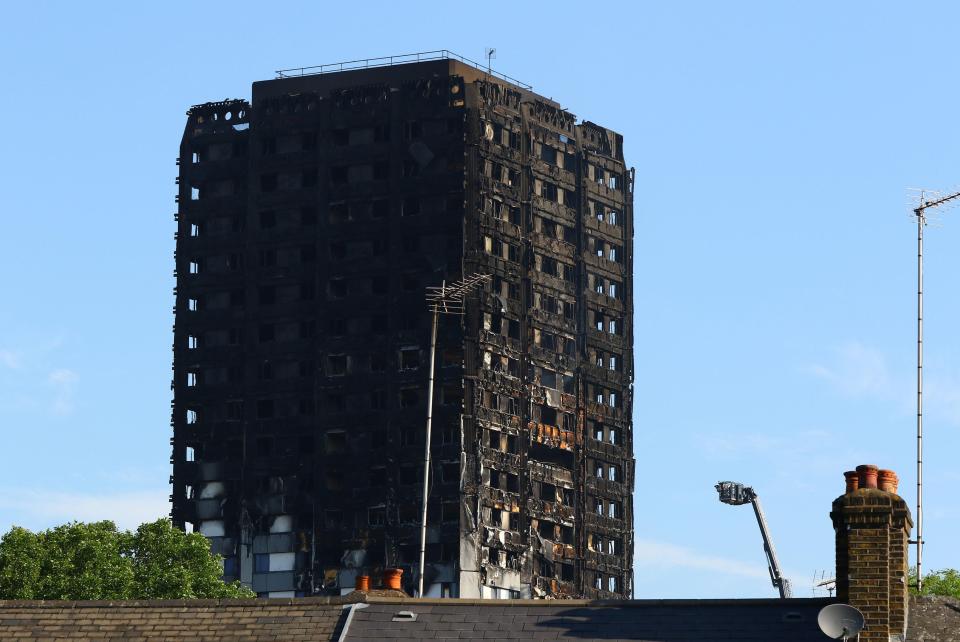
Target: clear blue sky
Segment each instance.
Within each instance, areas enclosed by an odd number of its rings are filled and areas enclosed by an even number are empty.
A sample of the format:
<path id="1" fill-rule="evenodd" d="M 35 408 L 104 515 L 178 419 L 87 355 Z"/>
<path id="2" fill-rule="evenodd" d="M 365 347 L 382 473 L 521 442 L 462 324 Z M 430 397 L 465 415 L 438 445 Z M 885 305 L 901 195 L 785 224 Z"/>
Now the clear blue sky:
<path id="1" fill-rule="evenodd" d="M 842 472 L 862 462 L 896 469 L 909 504 L 915 502 L 913 389 L 915 342 L 915 229 L 908 218 L 906 187 L 948 188 L 960 184 L 956 30 L 960 9 L 955 3 L 834 2 L 484 3 L 236 3 L 6 3 L 0 23 L 3 140 L 0 157 L 0 437 L 0 530 L 16 523 L 38 529 L 70 519 L 112 518 L 127 527 L 166 512 L 168 460 L 176 155 L 187 108 L 194 103 L 249 95 L 251 81 L 270 78 L 280 68 L 444 48 L 478 59 L 488 45 L 498 49 L 497 69 L 527 82 L 580 116 L 621 131 L 637 174 L 635 259 L 636 373 L 635 393 L 637 597 L 773 596 L 751 510 L 719 505 L 712 484 L 721 479 L 737 479 L 755 486 L 765 506 L 780 557 L 798 595 L 809 595 L 813 572 L 834 568 L 830 502 L 843 490 Z M 960 211 L 928 233 L 927 290 L 928 410 L 925 485 L 926 568 L 957 567 L 960 403 L 960 307 L 955 281 L 960 267 Z"/>

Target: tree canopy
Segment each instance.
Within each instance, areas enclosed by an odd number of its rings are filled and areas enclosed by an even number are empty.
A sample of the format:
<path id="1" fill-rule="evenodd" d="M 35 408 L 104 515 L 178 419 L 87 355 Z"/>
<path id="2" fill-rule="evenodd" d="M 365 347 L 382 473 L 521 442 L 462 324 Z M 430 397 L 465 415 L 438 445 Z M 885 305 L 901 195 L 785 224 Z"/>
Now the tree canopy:
<path id="1" fill-rule="evenodd" d="M 168 518 L 142 524 L 135 532 L 119 531 L 112 521 L 89 523 L 73 522 L 35 533 L 15 526 L 0 539 L 0 599 L 71 600 L 104 599 L 156 599 L 252 597 L 254 593 L 237 582 L 227 584 L 222 581 L 221 557 L 211 554 L 208 541 L 199 533 L 185 533 L 174 527 Z"/>
<path id="2" fill-rule="evenodd" d="M 942 569 L 942 570 L 930 572 L 924 575 L 922 589 L 919 594 L 926 595 L 948 596 L 960 599 L 960 571 L 953 569 Z M 910 589 L 912 594 L 917 594 L 916 587 L 916 569 L 914 566 L 910 573 Z"/>

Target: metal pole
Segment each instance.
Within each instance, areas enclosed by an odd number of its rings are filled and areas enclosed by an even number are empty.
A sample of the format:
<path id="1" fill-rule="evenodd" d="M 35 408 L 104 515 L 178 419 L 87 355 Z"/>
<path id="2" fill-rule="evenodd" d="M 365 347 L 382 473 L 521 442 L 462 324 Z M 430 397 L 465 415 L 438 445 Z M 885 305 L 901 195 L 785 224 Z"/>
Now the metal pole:
<path id="1" fill-rule="evenodd" d="M 923 451 L 922 436 L 922 399 L 923 377 L 923 230 L 925 223 L 925 212 L 922 207 L 917 209 L 918 233 L 918 298 L 917 345 L 917 511 L 916 515 L 917 519 L 916 555 L 917 559 L 917 587 L 918 593 L 922 588 L 922 557 L 923 535 L 922 492 L 922 455 Z"/>
<path id="2" fill-rule="evenodd" d="M 944 196 L 938 196 L 932 200 L 925 200 L 925 193 L 921 192 L 918 206 L 913 210 L 917 218 L 918 232 L 918 262 L 917 275 L 918 279 L 917 318 L 917 505 L 916 518 L 917 532 L 916 539 L 912 543 L 916 543 L 917 571 L 917 591 L 921 591 L 923 582 L 922 571 L 923 529 L 922 494 L 923 438 L 923 335 L 923 230 L 926 224 L 926 209 L 955 204 L 960 197 L 960 191 Z"/>
<path id="3" fill-rule="evenodd" d="M 418 597 L 424 597 L 424 575 L 428 501 L 428 492 L 431 452 L 432 406 L 433 406 L 435 358 L 439 309 L 439 304 L 434 302 L 433 311 L 430 357 L 428 395 L 427 406 L 426 439 L 424 450 L 424 458 L 422 510 L 418 585 L 419 589 Z"/>
<path id="4" fill-rule="evenodd" d="M 313 597 L 316 591 L 316 581 L 315 562 L 316 558 L 315 554 L 316 550 L 316 500 L 311 496 L 312 513 L 311 511 L 311 524 L 310 575 L 310 596 Z"/>

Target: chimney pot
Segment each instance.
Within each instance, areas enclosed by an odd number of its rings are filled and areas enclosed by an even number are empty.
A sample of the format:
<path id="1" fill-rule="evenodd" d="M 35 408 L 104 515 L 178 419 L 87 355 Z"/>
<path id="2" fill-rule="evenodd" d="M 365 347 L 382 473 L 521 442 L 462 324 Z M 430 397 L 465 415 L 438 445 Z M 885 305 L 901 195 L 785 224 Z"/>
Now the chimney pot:
<path id="1" fill-rule="evenodd" d="M 898 486 L 898 478 L 895 472 L 891 470 L 881 469 L 878 472 L 878 485 L 881 490 L 891 493 L 896 494 Z"/>
<path id="2" fill-rule="evenodd" d="M 855 469 L 859 476 L 859 488 L 877 489 L 878 469 L 877 465 L 860 465 Z"/>
<path id="3" fill-rule="evenodd" d="M 356 579 L 355 590 L 364 592 L 368 592 L 370 589 L 370 577 L 367 575 L 358 575 Z"/>
<path id="4" fill-rule="evenodd" d="M 859 486 L 859 475 L 857 471 L 845 471 L 844 474 L 846 485 L 846 493 L 848 494 L 853 492 L 857 490 Z"/>
<path id="5" fill-rule="evenodd" d="M 403 571 L 402 569 L 386 569 L 383 573 L 383 582 L 386 589 L 401 590 L 401 578 Z"/>

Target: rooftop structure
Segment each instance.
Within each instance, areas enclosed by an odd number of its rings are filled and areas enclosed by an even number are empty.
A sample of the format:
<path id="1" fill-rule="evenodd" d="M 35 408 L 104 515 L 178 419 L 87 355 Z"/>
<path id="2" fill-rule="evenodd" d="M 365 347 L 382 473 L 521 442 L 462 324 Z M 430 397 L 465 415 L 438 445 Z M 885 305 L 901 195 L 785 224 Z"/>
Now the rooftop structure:
<path id="1" fill-rule="evenodd" d="M 756 641 L 817 642 L 828 639 L 818 626 L 818 615 L 825 606 L 847 602 L 862 611 L 866 623 L 859 635 L 861 642 L 903 640 L 960 642 L 960 600 L 940 597 L 908 597 L 904 580 L 910 521 L 907 505 L 896 493 L 895 476 L 886 475 L 886 483 L 877 484 L 877 467 L 862 466 L 862 474 L 848 473 L 848 491 L 834 501 L 832 516 L 837 546 L 836 578 L 841 578 L 837 598 L 811 598 L 715 600 L 507 600 L 413 599 L 393 590 L 356 591 L 344 596 L 257 600 L 201 600 L 132 602 L 0 602 L 0 639 L 200 639 L 349 641 L 353 640 L 440 639 L 483 640 L 487 639 L 670 642 Z"/>

